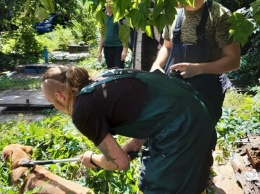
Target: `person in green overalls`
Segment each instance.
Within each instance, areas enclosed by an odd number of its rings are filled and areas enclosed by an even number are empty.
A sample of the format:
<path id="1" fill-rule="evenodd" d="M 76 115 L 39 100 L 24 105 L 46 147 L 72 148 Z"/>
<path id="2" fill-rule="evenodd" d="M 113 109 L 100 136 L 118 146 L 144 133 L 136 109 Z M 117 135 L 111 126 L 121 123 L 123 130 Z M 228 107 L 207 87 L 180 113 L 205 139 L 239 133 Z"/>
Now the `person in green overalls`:
<path id="1" fill-rule="evenodd" d="M 125 60 L 127 55 L 128 47 L 128 42 L 130 35 L 130 27 L 125 24 L 124 24 L 127 20 L 123 19 L 117 22 L 114 21 L 114 16 L 112 11 L 112 7 L 113 1 L 111 0 L 106 0 L 105 13 L 105 18 L 106 19 L 99 21 L 101 25 L 101 30 L 100 28 L 101 33 L 99 42 L 98 55 L 98 60 L 101 61 L 102 59 L 102 52 L 104 52 L 104 55 L 106 63 L 108 69 L 115 68 L 124 68 L 125 66 Z"/>
<path id="2" fill-rule="evenodd" d="M 110 170 L 123 170 L 129 168 L 130 159 L 129 152 L 139 151 L 144 142 L 148 142 L 150 159 L 146 165 L 146 182 L 144 194 L 194 194 L 203 165 L 203 161 L 207 156 L 207 149 L 214 131 L 215 120 L 214 115 L 210 107 L 200 94 L 196 92 L 190 84 L 180 79 L 173 77 L 169 77 L 159 71 L 150 72 L 128 69 L 116 69 L 108 71 L 95 78 L 90 78 L 87 70 L 81 67 L 73 66 L 53 66 L 46 71 L 43 77 L 41 86 L 46 99 L 54 105 L 57 109 L 70 115 L 74 124 L 80 132 L 95 144 L 100 149 L 101 155 L 88 151 L 80 156 L 82 165 L 88 168 L 94 168 L 99 167 Z M 121 147 L 112 136 L 116 134 L 133 138 Z"/>

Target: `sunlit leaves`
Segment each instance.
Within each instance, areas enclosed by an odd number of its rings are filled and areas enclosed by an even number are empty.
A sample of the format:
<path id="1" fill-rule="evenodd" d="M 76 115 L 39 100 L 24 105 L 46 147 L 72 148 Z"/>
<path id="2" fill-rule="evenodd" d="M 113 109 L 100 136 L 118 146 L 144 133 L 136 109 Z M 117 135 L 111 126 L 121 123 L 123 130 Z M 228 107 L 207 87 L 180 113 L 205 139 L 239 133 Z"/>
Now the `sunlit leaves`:
<path id="1" fill-rule="evenodd" d="M 231 24 L 230 31 L 230 36 L 232 36 L 234 41 L 240 41 L 241 45 L 243 46 L 247 43 L 248 39 L 248 38 L 251 34 L 254 29 L 254 23 L 244 17 L 243 14 L 238 13 L 234 12 L 230 18 L 229 18 L 228 22 L 232 23 Z"/>
<path id="2" fill-rule="evenodd" d="M 114 7 L 113 12 L 117 13 L 116 14 L 115 20 L 117 21 L 117 17 L 119 19 L 123 18 L 127 10 L 129 10 L 131 6 L 131 0 L 114 0 L 113 3 L 114 1 L 113 9 Z"/>
<path id="3" fill-rule="evenodd" d="M 175 18 L 176 13 L 177 13 L 175 8 L 177 7 L 177 2 L 175 1 L 170 0 L 166 0 L 167 4 L 165 6 L 165 10 L 166 22 L 170 24 L 172 23 Z"/>
<path id="4" fill-rule="evenodd" d="M 49 11 L 49 13 L 54 13 L 55 12 L 54 5 L 52 0 L 41 0 L 41 4 L 43 5 L 45 9 Z"/>
<path id="5" fill-rule="evenodd" d="M 257 0 L 251 4 L 253 17 L 255 21 L 259 26 L 260 24 L 260 0 Z"/>
<path id="6" fill-rule="evenodd" d="M 130 25 L 136 28 L 137 29 L 141 28 L 143 31 L 145 28 L 147 20 L 146 22 L 147 19 L 144 16 L 140 10 L 136 9 L 132 9 L 132 11 L 131 9 L 128 15 L 130 23 Z"/>
<path id="7" fill-rule="evenodd" d="M 45 19 L 49 17 L 49 14 L 45 8 L 39 7 L 38 7 L 35 12 L 35 16 L 37 19 L 37 20 L 41 22 Z"/>

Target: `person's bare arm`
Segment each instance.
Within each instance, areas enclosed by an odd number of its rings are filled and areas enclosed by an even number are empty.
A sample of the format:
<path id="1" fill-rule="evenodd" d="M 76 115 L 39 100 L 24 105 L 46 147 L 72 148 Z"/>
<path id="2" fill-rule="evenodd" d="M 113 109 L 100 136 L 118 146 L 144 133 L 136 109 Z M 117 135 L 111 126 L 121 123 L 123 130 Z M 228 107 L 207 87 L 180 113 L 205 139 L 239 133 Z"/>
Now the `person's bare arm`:
<path id="1" fill-rule="evenodd" d="M 126 153 L 131 152 L 138 152 L 141 148 L 144 143 L 145 143 L 146 139 L 139 139 L 133 138 L 123 146 L 122 147 L 122 148 Z"/>
<path id="2" fill-rule="evenodd" d="M 234 43 L 232 43 L 226 46 L 222 49 L 223 53 L 223 55 L 220 59 L 213 62 L 203 63 L 184 63 L 186 62 L 175 64 L 169 68 L 172 70 L 178 70 L 180 71 L 183 78 L 190 78 L 200 74 L 217 74 L 224 73 L 238 69 L 240 64 L 240 46 L 238 42 Z"/>
<path id="3" fill-rule="evenodd" d="M 102 58 L 102 52 L 104 44 L 104 40 L 101 36 L 99 42 L 98 55 L 98 61 L 100 62 Z"/>
<path id="4" fill-rule="evenodd" d="M 127 47 L 123 47 L 123 49 L 121 55 L 121 61 L 124 61 L 126 59 L 128 48 Z"/>
<path id="5" fill-rule="evenodd" d="M 157 69 L 158 69 L 164 73 L 164 70 L 163 69 L 167 61 L 170 51 L 172 47 L 172 45 L 171 41 L 165 40 L 164 41 L 164 42 L 160 50 L 159 51 L 158 55 L 150 70 L 151 72 Z"/>
<path id="6" fill-rule="evenodd" d="M 92 155 L 92 161 L 97 165 L 105 169 L 112 170 L 123 170 L 128 168 L 130 163 L 128 155 L 126 153 L 120 146 L 116 141 L 111 134 L 108 134 L 102 142 L 97 146 L 101 152 L 103 154 L 96 154 Z M 96 167 L 94 165 L 90 163 L 90 157 L 93 152 L 88 152 L 83 153 L 84 154 L 80 156 L 82 164 L 87 167 L 90 168 Z"/>

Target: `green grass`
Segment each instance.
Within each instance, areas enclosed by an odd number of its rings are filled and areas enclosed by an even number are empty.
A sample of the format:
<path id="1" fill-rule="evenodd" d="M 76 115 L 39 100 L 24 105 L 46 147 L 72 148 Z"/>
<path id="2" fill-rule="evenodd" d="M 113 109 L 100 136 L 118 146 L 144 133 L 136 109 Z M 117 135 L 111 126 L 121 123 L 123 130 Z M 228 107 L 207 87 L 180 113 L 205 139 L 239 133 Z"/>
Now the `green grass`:
<path id="1" fill-rule="evenodd" d="M 0 77 L 0 92 L 1 90 L 14 89 L 39 89 L 40 87 L 40 80 L 38 79 L 26 79 L 18 78 L 20 79 L 12 78 L 2 77 L 4 76 Z"/>

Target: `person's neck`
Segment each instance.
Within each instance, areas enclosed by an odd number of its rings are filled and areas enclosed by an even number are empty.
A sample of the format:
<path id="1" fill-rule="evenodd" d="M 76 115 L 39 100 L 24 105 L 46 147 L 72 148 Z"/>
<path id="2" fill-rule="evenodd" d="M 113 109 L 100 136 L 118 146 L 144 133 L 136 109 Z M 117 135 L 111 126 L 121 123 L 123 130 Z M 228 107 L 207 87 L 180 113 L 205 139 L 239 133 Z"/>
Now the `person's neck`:
<path id="1" fill-rule="evenodd" d="M 107 15 L 110 16 L 112 16 L 112 12 L 111 9 L 108 9 L 107 11 Z"/>
<path id="2" fill-rule="evenodd" d="M 71 97 L 70 97 L 67 103 L 67 108 L 66 106 L 67 112 L 65 113 L 71 116 L 73 111 L 73 109 L 75 102 L 75 97 L 73 96 Z"/>
<path id="3" fill-rule="evenodd" d="M 204 3 L 206 0 L 194 0 L 194 7 L 189 5 L 185 6 L 185 9 L 188 11 L 195 11 L 201 8 Z"/>

